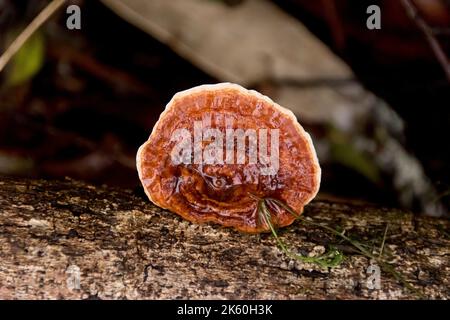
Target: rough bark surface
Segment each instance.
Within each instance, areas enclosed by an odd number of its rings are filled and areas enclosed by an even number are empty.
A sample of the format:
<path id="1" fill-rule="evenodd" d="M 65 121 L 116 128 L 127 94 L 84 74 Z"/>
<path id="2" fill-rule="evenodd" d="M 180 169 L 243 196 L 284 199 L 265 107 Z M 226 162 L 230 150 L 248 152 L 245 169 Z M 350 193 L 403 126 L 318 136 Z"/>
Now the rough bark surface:
<path id="1" fill-rule="evenodd" d="M 268 234 L 248 235 L 212 225 L 195 225 L 182 220 L 176 215 L 154 206 L 139 192 L 101 188 L 70 180 L 62 181 L 23 180 L 3 178 L 0 183 L 0 298 L 54 299 L 65 298 L 135 299 L 210 298 L 285 299 L 320 298 L 417 298 L 417 294 L 407 289 L 389 273 L 381 271 L 381 289 L 369 289 L 367 285 L 369 259 L 353 252 L 349 246 L 323 230 L 298 222 L 282 231 L 280 236 L 303 254 L 319 252 L 332 243 L 344 250 L 345 260 L 340 266 L 330 269 L 290 260 L 277 248 L 273 237 Z M 416 216 L 399 210 L 382 208 L 365 204 L 353 204 L 316 200 L 305 209 L 305 215 L 333 227 L 345 229 L 345 234 L 371 245 L 379 246 L 387 224 L 389 224 L 385 248 L 397 271 L 428 298 L 450 298 L 449 233 L 450 221 Z M 80 289 L 73 280 L 75 267 L 80 269 Z"/>

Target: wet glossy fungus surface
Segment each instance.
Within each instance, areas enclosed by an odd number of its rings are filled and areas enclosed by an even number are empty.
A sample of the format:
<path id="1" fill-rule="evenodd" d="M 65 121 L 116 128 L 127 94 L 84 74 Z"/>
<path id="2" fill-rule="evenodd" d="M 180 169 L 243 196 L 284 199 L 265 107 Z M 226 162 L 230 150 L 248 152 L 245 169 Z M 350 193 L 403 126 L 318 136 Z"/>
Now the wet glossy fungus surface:
<path id="1" fill-rule="evenodd" d="M 251 196 L 276 198 L 285 202 L 298 212 L 315 196 L 319 187 L 320 179 L 320 169 L 311 140 L 296 121 L 292 114 L 256 92 L 246 90 L 236 85 L 221 85 L 202 86 L 177 94 L 171 101 L 155 127 L 149 139 L 139 150 L 137 160 L 139 175 L 146 192 L 152 202 L 177 214 L 188 220 L 196 223 L 213 222 L 245 232 L 253 233 L 267 231 L 268 227 L 258 217 L 256 199 Z M 226 129 L 243 130 L 253 129 L 257 132 L 267 129 L 267 149 L 271 151 L 270 135 L 274 129 L 278 129 L 279 139 L 279 170 L 273 175 L 263 175 L 261 169 L 268 166 L 260 161 L 249 163 L 250 142 L 245 143 L 246 158 L 244 164 L 225 160 L 225 154 L 229 150 L 237 158 L 237 141 L 233 151 L 225 144 Z M 194 142 L 194 123 L 201 123 L 203 130 L 213 128 L 223 132 L 223 163 L 209 163 L 195 161 Z M 178 129 L 186 129 L 191 135 L 190 143 L 193 151 L 183 163 L 174 163 L 171 153 L 179 141 L 173 138 L 173 133 Z M 294 217 L 283 209 L 273 209 L 272 221 L 279 227 L 287 226 L 294 221 Z M 215 139 L 205 139 L 196 145 L 204 151 Z"/>

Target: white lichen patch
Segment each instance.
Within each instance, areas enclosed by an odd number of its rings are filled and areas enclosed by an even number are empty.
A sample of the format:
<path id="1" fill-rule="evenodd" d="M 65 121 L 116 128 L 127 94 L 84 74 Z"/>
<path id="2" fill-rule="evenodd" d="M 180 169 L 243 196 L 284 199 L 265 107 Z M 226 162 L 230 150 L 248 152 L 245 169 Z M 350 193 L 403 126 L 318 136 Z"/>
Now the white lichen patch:
<path id="1" fill-rule="evenodd" d="M 46 220 L 43 220 L 32 218 L 28 221 L 27 225 L 31 227 L 32 228 L 45 229 L 49 229 L 51 228 L 51 224 L 50 222 Z"/>
<path id="2" fill-rule="evenodd" d="M 324 246 L 320 245 L 316 246 L 315 245 L 311 252 L 309 252 L 308 256 L 311 257 L 316 257 L 324 254 L 326 250 Z"/>
<path id="3" fill-rule="evenodd" d="M 428 257 L 428 261 L 432 266 L 437 267 L 439 267 L 444 266 L 445 268 L 444 261 L 442 258 L 442 257 L 437 256 L 430 256 Z M 448 264 L 448 261 L 447 262 Z"/>
<path id="4" fill-rule="evenodd" d="M 21 204 L 22 205 L 13 205 L 11 206 L 15 208 L 22 209 L 32 211 L 34 211 L 35 210 L 33 206 L 29 205 L 25 205 Z"/>

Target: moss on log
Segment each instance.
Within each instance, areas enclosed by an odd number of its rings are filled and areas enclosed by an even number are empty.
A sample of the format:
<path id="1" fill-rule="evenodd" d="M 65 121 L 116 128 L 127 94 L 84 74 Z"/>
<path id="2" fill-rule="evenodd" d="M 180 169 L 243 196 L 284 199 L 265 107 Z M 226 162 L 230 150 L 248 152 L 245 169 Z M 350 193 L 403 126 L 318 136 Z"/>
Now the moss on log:
<path id="1" fill-rule="evenodd" d="M 248 235 L 214 225 L 195 225 L 182 220 L 176 215 L 154 206 L 139 192 L 98 187 L 71 180 L 57 181 L 29 180 L 1 178 L 0 186 L 0 298 L 53 299 L 89 298 L 112 299 L 163 299 L 182 298 L 195 299 L 210 298 L 241 299 L 322 299 L 326 298 L 355 299 L 417 298 L 416 293 L 409 290 L 390 273 L 381 272 L 381 289 L 369 289 L 367 268 L 371 265 L 369 259 L 354 252 L 351 247 L 320 228 L 314 227 L 298 222 L 280 232 L 280 236 L 300 253 L 311 254 L 325 250 L 328 245 L 335 245 L 345 253 L 345 260 L 336 268 L 322 268 L 316 265 L 289 260 L 277 247 L 274 239 L 270 234 Z M 374 247 L 379 246 L 388 223 L 385 252 L 399 273 L 427 298 L 439 299 L 450 298 L 449 233 L 450 222 L 446 220 L 418 216 L 396 209 L 387 209 L 371 205 L 334 202 L 317 200 L 306 207 L 304 215 L 333 227 L 345 230 L 345 234 Z"/>

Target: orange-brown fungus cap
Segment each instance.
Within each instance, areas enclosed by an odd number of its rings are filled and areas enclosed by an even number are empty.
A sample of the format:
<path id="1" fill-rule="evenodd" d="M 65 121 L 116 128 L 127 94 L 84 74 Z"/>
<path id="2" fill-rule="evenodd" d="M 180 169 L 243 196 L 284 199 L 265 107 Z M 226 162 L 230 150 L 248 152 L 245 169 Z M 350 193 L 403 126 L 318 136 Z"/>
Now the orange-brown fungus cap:
<path id="1" fill-rule="evenodd" d="M 308 202 L 314 198 L 319 189 L 321 172 L 311 138 L 300 125 L 292 112 L 278 105 L 266 96 L 235 84 L 223 83 L 196 87 L 176 94 L 168 104 L 148 139 L 140 148 L 137 155 L 137 169 L 145 191 L 152 203 L 176 213 L 188 220 L 197 223 L 213 222 L 242 231 L 253 233 L 267 231 L 268 227 L 259 217 L 255 197 L 271 197 L 281 200 L 300 213 Z M 295 220 L 293 216 L 283 209 L 272 208 L 272 222 L 279 227 L 287 226 Z M 244 135 L 239 142 L 239 133 Z"/>

